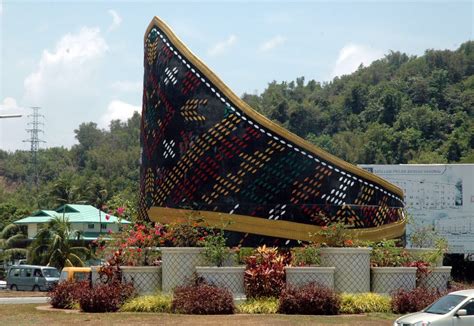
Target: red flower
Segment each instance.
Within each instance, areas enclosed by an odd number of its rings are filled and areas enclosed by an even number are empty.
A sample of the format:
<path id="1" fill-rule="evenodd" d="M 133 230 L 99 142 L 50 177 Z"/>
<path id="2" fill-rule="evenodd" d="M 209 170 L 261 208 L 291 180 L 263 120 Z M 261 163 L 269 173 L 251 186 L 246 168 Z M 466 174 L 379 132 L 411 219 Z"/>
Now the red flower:
<path id="1" fill-rule="evenodd" d="M 111 217 L 107 214 L 105 217 L 106 220 L 108 221 L 110 218 Z"/>
<path id="2" fill-rule="evenodd" d="M 124 207 L 118 207 L 117 210 L 118 215 L 122 215 L 124 213 L 125 209 Z"/>
<path id="3" fill-rule="evenodd" d="M 349 239 L 344 241 L 344 246 L 349 247 L 353 246 L 353 241 Z"/>

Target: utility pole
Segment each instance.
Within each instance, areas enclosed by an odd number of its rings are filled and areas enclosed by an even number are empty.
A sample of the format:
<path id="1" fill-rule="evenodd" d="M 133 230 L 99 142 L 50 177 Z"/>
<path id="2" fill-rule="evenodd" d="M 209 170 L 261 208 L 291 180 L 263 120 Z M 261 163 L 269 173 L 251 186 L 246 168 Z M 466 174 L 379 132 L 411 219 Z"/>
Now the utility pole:
<path id="1" fill-rule="evenodd" d="M 38 152 L 40 143 L 45 143 L 44 140 L 39 139 L 39 133 L 44 133 L 43 129 L 41 129 L 41 126 L 45 126 L 43 122 L 40 122 L 40 118 L 44 118 L 44 116 L 39 113 L 40 107 L 30 107 L 34 111 L 27 117 L 31 118 L 31 122 L 28 123 L 29 128 L 25 130 L 30 134 L 30 138 L 22 142 L 29 142 L 31 146 L 30 145 L 31 161 L 31 165 L 33 172 L 32 178 L 32 182 L 35 186 L 38 192 L 38 185 L 39 181 L 38 172 Z"/>

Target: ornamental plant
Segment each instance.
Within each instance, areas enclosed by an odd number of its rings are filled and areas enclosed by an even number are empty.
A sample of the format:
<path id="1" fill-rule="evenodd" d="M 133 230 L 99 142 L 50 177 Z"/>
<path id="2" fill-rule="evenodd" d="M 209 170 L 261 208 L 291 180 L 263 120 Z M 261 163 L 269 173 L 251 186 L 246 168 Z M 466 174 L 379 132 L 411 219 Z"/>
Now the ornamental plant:
<path id="1" fill-rule="evenodd" d="M 289 264 L 289 255 L 280 253 L 277 248 L 268 248 L 264 245 L 256 249 L 255 254 L 246 258 L 246 269 L 244 277 L 244 281 L 246 296 L 249 298 L 274 297 L 279 295 L 285 284 L 285 274 L 284 267 Z"/>
<path id="2" fill-rule="evenodd" d="M 320 257 L 319 246 L 315 244 L 311 243 L 310 244 L 306 244 L 301 247 L 295 247 L 290 250 L 291 255 L 291 266 L 318 266 L 320 263 Z"/>
<path id="3" fill-rule="evenodd" d="M 204 314 L 208 315 L 225 314 L 233 314 L 235 311 L 235 306 L 231 292 L 225 288 L 221 288 L 208 284 L 199 282 L 194 284 L 185 286 L 177 287 L 174 291 L 173 295 L 172 308 L 173 312 L 188 314 Z"/>
<path id="4" fill-rule="evenodd" d="M 158 223 L 152 223 L 140 222 L 124 228 L 121 232 L 107 234 L 92 243 L 96 248 L 96 254 L 101 258 L 106 260 L 113 259 L 118 259 L 117 253 L 120 254 L 121 264 L 129 266 L 148 266 L 159 265 L 161 260 L 160 252 L 154 249 L 157 247 L 164 244 L 166 227 Z"/>
<path id="5" fill-rule="evenodd" d="M 430 264 L 424 261 L 418 261 L 420 260 L 416 261 L 412 261 L 405 264 L 404 266 L 409 267 L 415 267 L 417 268 L 416 275 L 416 280 L 418 286 L 422 280 L 431 272 L 430 268 Z"/>
<path id="6" fill-rule="evenodd" d="M 398 267 L 407 266 L 411 262 L 412 258 L 411 256 L 404 248 L 396 246 L 396 242 L 393 240 L 385 240 L 371 245 L 372 249 L 370 261 L 372 267 Z"/>
<path id="7" fill-rule="evenodd" d="M 392 309 L 394 313 L 398 314 L 402 314 L 420 311 L 428 306 L 444 295 L 438 291 L 434 289 L 416 288 L 410 291 L 402 289 L 396 292 L 392 296 Z"/>
<path id="8" fill-rule="evenodd" d="M 344 223 L 338 222 L 325 226 L 321 227 L 321 230 L 313 234 L 310 234 L 310 238 L 311 237 L 321 238 L 321 246 L 326 247 L 354 247 L 359 245 L 359 242 L 352 239 L 346 230 L 347 228 Z"/>
<path id="9" fill-rule="evenodd" d="M 94 286 L 81 289 L 79 297 L 79 304 L 82 311 L 87 312 L 113 312 L 118 311 L 125 301 L 135 296 L 136 293 L 132 283 L 111 282 L 106 284 L 99 284 Z"/>
<path id="10" fill-rule="evenodd" d="M 195 218 L 193 216 L 189 216 L 185 222 L 173 223 L 166 225 L 166 231 L 164 234 L 164 239 L 163 243 L 165 246 L 182 247 L 199 247 L 204 245 L 204 240 L 209 234 L 209 227 L 201 225 L 204 220 Z"/>
<path id="11" fill-rule="evenodd" d="M 60 283 L 51 289 L 48 293 L 49 301 L 52 307 L 62 309 L 72 309 L 78 301 L 81 294 L 81 290 L 90 286 L 90 281 L 83 281 L 65 280 Z"/>
<path id="12" fill-rule="evenodd" d="M 226 240 L 223 230 L 213 231 L 205 237 L 203 241 L 204 245 L 204 250 L 203 254 L 206 260 L 213 265 L 219 267 L 223 266 L 224 263 L 229 260 L 232 254 L 231 250 L 226 245 Z"/>
<path id="13" fill-rule="evenodd" d="M 341 300 L 338 294 L 331 289 L 320 285 L 316 283 L 311 283 L 301 287 L 288 287 L 283 290 L 279 298 L 279 305 L 278 312 L 288 314 L 322 315 L 335 315 L 339 313 Z"/>

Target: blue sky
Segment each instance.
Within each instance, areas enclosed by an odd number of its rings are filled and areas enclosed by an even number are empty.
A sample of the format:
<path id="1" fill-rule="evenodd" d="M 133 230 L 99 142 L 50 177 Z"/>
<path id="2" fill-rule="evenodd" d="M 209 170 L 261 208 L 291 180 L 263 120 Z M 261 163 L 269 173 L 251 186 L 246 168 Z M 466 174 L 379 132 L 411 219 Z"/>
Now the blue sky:
<path id="1" fill-rule="evenodd" d="M 94 121 L 105 129 L 112 118 L 126 119 L 135 110 L 141 110 L 143 63 L 143 34 L 154 14 L 161 17 L 189 47 L 238 94 L 261 92 L 271 80 L 289 81 L 301 76 L 319 81 L 329 81 L 335 76 L 350 73 L 361 63 L 367 64 L 392 50 L 403 51 L 410 55 L 422 55 L 425 49 L 455 49 L 462 43 L 473 38 L 473 1 L 369 2 L 341 1 L 332 2 L 310 1 L 300 2 L 280 1 L 276 2 L 184 1 L 161 2 L 151 1 L 61 1 L 35 2 L 0 0 L 0 43 L 1 47 L 0 68 L 0 114 L 18 112 L 27 115 L 29 106 L 41 106 L 45 124 L 45 146 L 70 146 L 75 143 L 74 130 L 82 122 Z M 5 150 L 28 149 L 28 144 L 21 141 L 29 137 L 24 130 L 29 118 L 25 116 L 19 119 L 0 119 L 0 148 Z"/>

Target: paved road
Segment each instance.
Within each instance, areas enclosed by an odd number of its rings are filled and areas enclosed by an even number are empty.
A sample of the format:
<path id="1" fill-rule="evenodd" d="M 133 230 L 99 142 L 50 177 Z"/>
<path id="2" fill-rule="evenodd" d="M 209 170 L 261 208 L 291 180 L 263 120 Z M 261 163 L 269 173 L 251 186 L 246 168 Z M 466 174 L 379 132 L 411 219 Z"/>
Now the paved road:
<path id="1" fill-rule="evenodd" d="M 46 297 L 8 297 L 4 298 L 0 298 L 0 304 L 23 304 L 42 303 L 46 303 L 48 298 Z"/>

